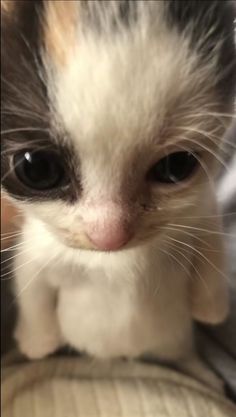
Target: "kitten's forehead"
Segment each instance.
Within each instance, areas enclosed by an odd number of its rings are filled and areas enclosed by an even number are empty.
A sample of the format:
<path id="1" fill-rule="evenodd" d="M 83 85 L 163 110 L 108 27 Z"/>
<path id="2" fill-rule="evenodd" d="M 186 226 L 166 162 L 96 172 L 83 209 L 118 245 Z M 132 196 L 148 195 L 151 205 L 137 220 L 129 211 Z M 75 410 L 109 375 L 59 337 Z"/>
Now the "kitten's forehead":
<path id="1" fill-rule="evenodd" d="M 48 85 L 52 111 L 74 141 L 82 145 L 106 143 L 117 145 L 122 142 L 135 144 L 141 141 L 161 137 L 160 133 L 169 121 L 169 116 L 175 114 L 175 119 L 179 108 L 189 111 L 198 110 L 206 103 L 210 105 L 216 101 L 216 69 L 219 60 L 217 54 L 203 64 L 200 38 L 204 38 L 206 31 L 203 26 L 195 23 L 208 11 L 210 16 L 215 14 L 216 2 L 193 2 L 178 2 L 168 1 L 123 1 L 49 2 L 45 10 L 45 21 L 44 34 L 46 41 L 46 49 L 45 62 L 49 80 Z M 191 23 L 194 29 L 191 33 L 186 31 Z M 193 40 L 199 43 L 199 48 L 193 48 Z M 218 35 L 215 39 L 216 44 L 222 36 Z M 210 56 L 212 51 L 209 43 L 208 50 Z"/>
<path id="2" fill-rule="evenodd" d="M 123 25 L 118 32 L 110 28 L 111 17 L 118 19 L 120 11 L 117 6 L 118 2 L 112 2 L 111 10 L 97 2 L 91 2 L 90 7 L 98 11 L 98 7 L 102 8 L 103 13 L 102 18 L 98 12 L 98 17 L 104 19 L 104 32 L 99 34 L 94 25 L 87 30 L 83 30 L 83 26 L 79 20 L 73 31 L 73 41 L 64 49 L 65 55 L 62 66 L 55 53 L 54 48 L 46 50 L 46 70 L 49 69 L 50 82 L 48 83 L 53 115 L 58 118 L 74 141 L 79 143 L 80 148 L 103 144 L 118 146 L 122 144 L 127 146 L 136 145 L 143 141 L 152 140 L 158 137 L 163 129 L 168 114 L 177 110 L 177 101 L 181 101 L 181 97 L 192 97 L 196 88 L 192 83 L 193 70 L 197 67 L 198 55 L 190 51 L 188 38 L 179 35 L 176 28 L 170 30 L 165 14 L 164 2 L 150 2 L 147 8 L 144 2 L 139 3 L 139 17 L 128 27 Z M 49 17 L 59 13 L 54 10 L 52 14 L 49 8 Z M 155 8 L 155 19 L 150 11 Z M 204 88 L 201 84 L 201 94 L 205 93 Z M 46 29 L 50 29 L 53 25 L 47 24 Z M 105 31 L 106 25 L 109 29 L 109 33 Z M 203 80 L 199 79 L 199 87 Z"/>

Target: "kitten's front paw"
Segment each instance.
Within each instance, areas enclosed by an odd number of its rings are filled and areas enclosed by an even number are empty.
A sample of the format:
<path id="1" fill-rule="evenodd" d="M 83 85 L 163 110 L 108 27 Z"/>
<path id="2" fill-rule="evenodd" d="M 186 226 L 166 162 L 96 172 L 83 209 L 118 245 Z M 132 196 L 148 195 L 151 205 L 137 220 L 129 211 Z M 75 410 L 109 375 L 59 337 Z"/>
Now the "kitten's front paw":
<path id="1" fill-rule="evenodd" d="M 58 328 L 53 328 L 47 331 L 43 332 L 41 331 L 35 332 L 35 329 L 30 329 L 21 323 L 19 323 L 17 327 L 15 332 L 14 337 L 17 342 L 20 352 L 30 359 L 35 360 L 44 358 L 44 357 L 53 353 L 59 348 L 63 346 L 63 341 L 60 333 Z"/>

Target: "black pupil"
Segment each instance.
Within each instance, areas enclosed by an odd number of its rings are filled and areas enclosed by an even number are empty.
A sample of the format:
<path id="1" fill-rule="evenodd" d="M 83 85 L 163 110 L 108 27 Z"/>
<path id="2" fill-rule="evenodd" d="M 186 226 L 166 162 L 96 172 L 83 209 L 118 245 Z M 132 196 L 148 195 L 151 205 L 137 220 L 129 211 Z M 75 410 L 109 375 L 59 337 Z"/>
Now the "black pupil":
<path id="1" fill-rule="evenodd" d="M 16 155 L 14 160 L 15 170 L 16 174 L 21 181 L 27 186 L 39 190 L 45 190 L 53 188 L 59 185 L 63 177 L 63 169 L 61 165 L 59 160 L 59 156 L 52 152 L 41 151 L 37 151 L 33 152 L 28 151 L 26 152 L 22 152 Z"/>
<path id="2" fill-rule="evenodd" d="M 192 153 L 188 152 L 177 152 L 173 153 L 162 159 L 156 164 L 152 167 L 147 177 L 152 181 L 170 184 L 175 184 L 185 180 L 186 179 L 191 176 L 195 169 L 198 163 L 198 161 Z"/>

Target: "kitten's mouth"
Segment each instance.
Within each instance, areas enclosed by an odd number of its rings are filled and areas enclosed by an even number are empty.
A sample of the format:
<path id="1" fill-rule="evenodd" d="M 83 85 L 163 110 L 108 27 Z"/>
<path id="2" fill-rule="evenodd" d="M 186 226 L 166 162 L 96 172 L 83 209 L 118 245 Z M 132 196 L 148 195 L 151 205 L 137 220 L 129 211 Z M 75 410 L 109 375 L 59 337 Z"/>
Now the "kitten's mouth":
<path id="1" fill-rule="evenodd" d="M 62 228 L 53 231 L 55 232 L 58 238 L 65 247 L 71 248 L 77 250 L 85 250 L 104 253 L 114 253 L 123 251 L 131 249 L 136 247 L 145 245 L 149 242 L 157 237 L 157 233 L 153 234 L 153 229 L 145 233 L 142 231 L 138 231 L 120 236 L 120 239 L 112 239 L 107 242 L 103 240 L 101 244 L 97 244 L 88 237 L 86 233 L 82 232 L 72 232 L 67 229 Z"/>
<path id="2" fill-rule="evenodd" d="M 116 244 L 102 245 L 99 246 L 94 244 L 87 236 L 83 234 L 79 234 L 73 235 L 64 232 L 64 233 L 57 234 L 61 242 L 67 247 L 74 249 L 81 250 L 85 250 L 97 252 L 107 253 L 111 253 L 120 252 L 132 248 L 141 244 L 142 243 L 138 241 L 131 235 L 130 238 L 120 242 L 120 244 Z"/>
<path id="3" fill-rule="evenodd" d="M 125 241 L 119 244 L 109 245 L 104 245 L 98 246 L 96 245 L 88 239 L 77 240 L 67 239 L 63 241 L 65 242 L 64 243 L 71 248 L 81 250 L 87 250 L 106 253 L 115 252 L 119 252 L 127 249 L 134 245 L 131 244 L 131 240 Z"/>
<path id="4" fill-rule="evenodd" d="M 110 239 L 112 240 L 107 239 L 107 241 L 103 240 L 94 242 L 93 240 L 89 238 L 86 234 L 82 233 L 71 234 L 70 232 L 64 230 L 60 230 L 60 233 L 56 233 L 64 245 L 67 247 L 79 250 L 87 250 L 106 253 L 113 252 L 118 252 L 124 250 L 133 246 L 133 240 L 131 235 L 127 236 L 127 238 L 119 239 Z"/>
<path id="5" fill-rule="evenodd" d="M 133 233 L 125 228 L 117 228 L 113 227 L 109 228 L 105 227 L 100 229 L 102 230 L 93 229 L 88 232 L 83 230 L 79 231 L 74 231 L 63 229 L 57 230 L 57 233 L 65 245 L 74 249 L 80 249 L 91 250 L 101 252 L 115 252 L 120 251 L 127 248 L 130 244 L 133 239 Z"/>
<path id="6" fill-rule="evenodd" d="M 110 248 L 104 248 L 102 249 L 97 247 L 90 242 L 86 242 L 85 240 L 81 241 L 68 239 L 63 242 L 66 246 L 76 250 L 84 250 L 91 251 L 99 253 L 118 253 L 122 252 L 142 246 L 144 246 L 149 242 L 154 239 L 155 239 L 156 236 L 150 236 L 146 237 L 148 236 L 140 238 L 134 237 L 132 238 L 121 246 L 112 249 Z"/>
<path id="7" fill-rule="evenodd" d="M 118 240 L 108 241 L 108 245 L 103 240 L 103 244 L 98 245 L 94 242 L 83 232 L 79 232 L 73 233 L 66 229 L 55 230 L 57 236 L 61 242 L 66 247 L 71 248 L 75 250 L 85 250 L 104 253 L 116 253 L 135 248 L 141 246 L 145 245 L 152 240 L 157 238 L 157 233 L 153 234 L 153 230 L 144 233 L 144 231 L 137 231 L 133 233 L 126 234 L 123 239 Z"/>

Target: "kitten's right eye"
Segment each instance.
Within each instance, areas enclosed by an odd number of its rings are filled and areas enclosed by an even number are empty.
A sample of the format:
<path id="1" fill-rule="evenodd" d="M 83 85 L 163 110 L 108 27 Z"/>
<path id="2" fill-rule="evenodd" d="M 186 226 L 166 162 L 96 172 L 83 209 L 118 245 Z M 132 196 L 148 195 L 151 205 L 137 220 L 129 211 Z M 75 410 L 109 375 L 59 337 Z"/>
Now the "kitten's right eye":
<path id="1" fill-rule="evenodd" d="M 162 159 L 154 165 L 148 173 L 148 179 L 154 182 L 165 184 L 169 184 L 176 185 L 186 180 L 192 176 L 196 169 L 199 164 L 198 159 L 195 154 L 185 151 L 179 151 L 170 154 Z"/>
<path id="2" fill-rule="evenodd" d="M 13 161 L 15 173 L 19 180 L 26 186 L 32 189 L 42 191 L 50 190 L 56 188 L 60 187 L 64 183 L 65 177 L 65 173 L 64 169 L 60 160 L 60 156 L 56 152 L 44 150 L 36 151 L 32 151 L 22 151 L 16 154 L 15 155 Z"/>

